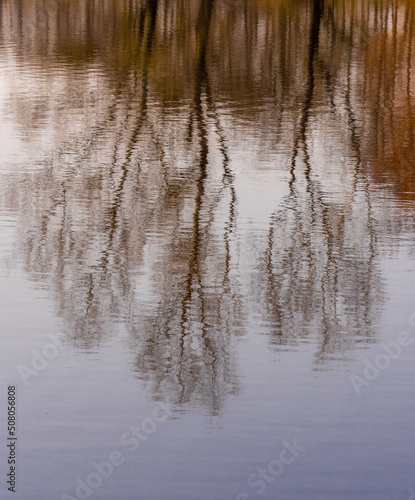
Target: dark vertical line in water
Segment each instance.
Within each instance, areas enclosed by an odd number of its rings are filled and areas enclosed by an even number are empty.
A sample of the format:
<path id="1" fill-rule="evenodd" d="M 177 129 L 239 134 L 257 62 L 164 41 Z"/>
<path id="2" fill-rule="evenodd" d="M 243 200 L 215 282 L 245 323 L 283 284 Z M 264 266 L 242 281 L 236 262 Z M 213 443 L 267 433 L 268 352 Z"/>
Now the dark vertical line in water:
<path id="1" fill-rule="evenodd" d="M 318 52 L 320 29 L 323 6 L 323 0 L 313 0 L 312 20 L 310 33 L 307 72 L 307 88 L 302 117 L 300 124 L 299 137 L 299 143 L 302 143 L 302 147 L 305 159 L 304 159 L 306 167 L 305 171 L 305 175 L 307 182 L 307 190 L 310 196 L 311 202 L 311 206 L 312 222 L 315 223 L 314 194 L 311 185 L 311 168 L 310 159 L 307 146 L 307 130 L 314 93 L 315 85 L 314 63 Z"/>
<path id="2" fill-rule="evenodd" d="M 146 42 L 146 55 L 150 55 L 152 50 L 155 31 L 157 16 L 158 4 L 158 0 L 147 0 L 147 11 L 149 15 L 149 23 L 148 36 Z"/>
<path id="3" fill-rule="evenodd" d="M 222 283 L 222 287 L 228 286 L 229 282 L 230 262 L 230 234 L 234 231 L 235 227 L 237 199 L 234 183 L 234 175 L 230 168 L 230 159 L 226 143 L 224 131 L 223 131 L 213 98 L 209 80 L 210 79 L 206 78 L 206 94 L 208 107 L 214 119 L 217 134 L 219 138 L 220 150 L 223 159 L 222 164 L 224 172 L 222 179 L 223 187 L 224 188 L 228 187 L 230 192 L 229 216 L 225 228 L 224 238 L 226 251 L 225 260 L 225 271 Z"/>
<path id="4" fill-rule="evenodd" d="M 317 57 L 319 46 L 321 23 L 322 15 L 325 3 L 315 0 L 313 4 L 313 17 L 309 47 L 308 70 L 308 92 L 306 97 L 302 124 L 300 130 L 300 134 L 306 168 L 305 171 L 305 176 L 307 183 L 306 190 L 309 195 L 311 203 L 311 209 L 312 225 L 316 224 L 316 202 L 320 206 L 322 214 L 322 222 L 324 233 L 327 239 L 327 259 L 328 263 L 325 269 L 322 278 L 321 288 L 322 298 L 322 313 L 324 328 L 322 333 L 323 337 L 322 351 L 323 353 L 328 342 L 330 328 L 328 317 L 326 299 L 326 281 L 329 285 L 330 279 L 330 265 L 334 267 L 335 283 L 337 280 L 337 265 L 334 258 L 333 251 L 333 235 L 330 226 L 326 203 L 324 201 L 318 187 L 311 179 L 311 160 L 308 152 L 307 141 L 307 130 L 314 92 L 315 86 L 315 75 L 314 62 Z M 308 256 L 311 270 L 316 270 L 316 265 L 312 256 L 311 241 L 308 246 L 309 251 Z M 334 304 L 337 299 L 333 296 Z M 306 235 L 310 238 L 312 235 Z"/>
<path id="5" fill-rule="evenodd" d="M 382 96 L 385 100 L 385 95 L 381 93 L 384 70 L 384 57 L 385 51 L 384 42 L 382 39 L 381 45 L 377 76 L 375 80 L 377 85 L 376 92 L 375 90 L 376 97 L 373 112 L 374 131 L 373 136 L 375 140 L 374 149 L 376 151 L 381 152 L 380 157 L 384 157 L 384 144 L 382 131 L 383 127 Z M 380 7 L 375 3 L 375 32 L 377 32 L 378 25 L 381 24 L 381 33 L 382 31 L 382 23 L 380 18 Z"/>
<path id="6" fill-rule="evenodd" d="M 24 16 L 23 7 L 23 0 L 16 0 L 13 2 L 16 6 L 17 15 L 18 21 L 18 32 L 20 40 L 22 43 L 24 34 L 23 23 Z"/>
<path id="7" fill-rule="evenodd" d="M 351 99 L 351 60 L 352 56 L 349 57 L 347 70 L 346 93 L 345 92 L 346 109 L 348 116 L 348 125 L 350 134 L 352 149 L 356 157 L 356 160 L 354 176 L 354 184 L 353 191 L 356 192 L 359 181 L 361 160 L 359 135 L 356 130 L 356 119 L 352 108 Z"/>
<path id="8" fill-rule="evenodd" d="M 87 53 L 88 55 L 93 53 L 93 38 L 92 33 L 94 32 L 93 27 L 94 21 L 94 17 L 92 13 L 94 8 L 94 2 L 86 2 L 85 7 L 85 18 L 86 30 L 86 34 L 85 38 L 87 47 Z M 75 5 L 73 8 L 76 9 Z M 55 1 L 57 0 L 52 0 Z"/>
<path id="9" fill-rule="evenodd" d="M 294 145 L 290 171 L 291 177 L 289 184 L 290 192 L 293 192 L 294 183 L 296 179 L 295 172 L 295 165 L 300 143 L 303 143 L 303 147 L 305 146 L 306 138 L 306 133 L 311 107 L 314 91 L 315 82 L 314 71 L 314 61 L 318 50 L 320 26 L 321 22 L 322 10 L 324 4 L 324 0 L 313 0 L 313 5 L 311 17 L 311 23 L 308 54 L 307 65 L 307 78 L 306 91 L 299 129 Z"/>
<path id="10" fill-rule="evenodd" d="M 200 218 L 202 202 L 204 194 L 204 186 L 207 175 L 208 152 L 207 125 L 204 117 L 202 96 L 206 75 L 206 27 L 201 20 L 206 13 L 205 8 L 205 3 L 212 3 L 208 0 L 203 2 L 201 8 L 197 26 L 202 28 L 202 36 L 198 38 L 198 54 L 196 62 L 195 89 L 195 94 L 193 102 L 193 107 L 195 118 L 199 133 L 199 168 L 200 174 L 197 183 L 197 192 L 195 202 L 195 208 L 193 216 L 193 242 L 188 276 L 186 282 L 187 292 L 182 304 L 182 311 L 183 323 L 187 321 L 187 306 L 190 300 L 191 294 L 191 286 L 194 275 L 198 273 L 198 263 L 200 247 Z"/>
<path id="11" fill-rule="evenodd" d="M 101 262 L 101 266 L 106 271 L 110 252 L 112 247 L 114 235 L 118 225 L 118 215 L 121 208 L 124 191 L 124 187 L 128 176 L 129 168 L 131 162 L 134 149 L 136 143 L 141 129 L 145 121 L 147 114 L 148 79 L 147 77 L 149 60 L 151 55 L 157 16 L 157 0 L 148 0 L 149 26 L 145 45 L 144 56 L 144 66 L 142 86 L 142 96 L 138 115 L 136 121 L 126 152 L 126 156 L 121 168 L 121 176 L 119 184 L 114 193 L 114 198 L 111 204 L 108 212 L 109 218 L 107 226 L 109 228 L 108 241 L 108 246 L 103 252 Z M 118 143 L 115 146 L 113 161 L 112 165 L 115 166 Z M 128 114 L 126 119 L 128 121 Z"/>
<path id="12" fill-rule="evenodd" d="M 215 0 L 203 0 L 200 6 L 199 14 L 196 23 L 197 38 L 196 42 L 195 85 L 193 108 L 195 119 L 199 134 L 199 176 L 196 186 L 197 191 L 195 201 L 195 207 L 193 215 L 192 248 L 190 256 L 189 269 L 185 284 L 185 292 L 181 306 L 181 323 L 182 335 L 180 341 L 180 355 L 179 366 L 177 374 L 179 383 L 184 395 L 185 388 L 182 378 L 182 374 L 186 328 L 190 326 L 190 311 L 192 295 L 192 285 L 195 278 L 199 287 L 199 295 L 201 302 L 201 322 L 204 341 L 207 349 L 211 351 L 209 342 L 205 335 L 206 324 L 202 286 L 199 265 L 201 242 L 201 226 L 200 222 L 203 200 L 205 192 L 205 182 L 207 177 L 208 155 L 208 135 L 206 119 L 204 115 L 202 93 L 206 88 L 207 76 L 206 58 L 212 13 Z"/>
<path id="13" fill-rule="evenodd" d="M 307 72 L 307 77 L 306 90 L 299 128 L 294 144 L 290 170 L 289 193 L 290 205 L 288 208 L 293 210 L 297 224 L 294 228 L 297 232 L 301 233 L 303 243 L 307 248 L 309 261 L 312 263 L 310 236 L 303 228 L 301 220 L 303 211 L 297 208 L 298 203 L 295 189 L 296 177 L 295 173 L 296 161 L 301 143 L 305 159 L 306 168 L 305 175 L 307 182 L 307 186 L 306 190 L 310 196 L 312 207 L 312 224 L 315 224 L 314 194 L 310 175 L 311 171 L 310 159 L 307 147 L 307 130 L 311 109 L 315 85 L 314 64 L 318 51 L 321 22 L 324 6 L 324 0 L 313 0 L 312 7 L 310 31 L 308 49 Z M 274 223 L 277 222 L 275 212 L 271 219 L 268 237 L 268 244 L 265 258 L 269 287 L 270 301 L 273 302 L 279 300 L 273 295 L 279 291 L 275 284 L 275 277 L 272 260 L 274 244 Z M 289 251 L 288 258 L 288 262 L 294 263 L 295 259 L 295 240 Z M 282 315 L 278 305 L 273 309 L 277 315 L 277 320 L 281 325 L 281 319 Z M 296 271 L 291 278 L 292 282 L 297 282 Z M 284 275 L 288 276 L 288 270 Z"/>
<path id="14" fill-rule="evenodd" d="M 147 0 L 146 19 L 148 15 L 148 28 L 145 33 L 142 77 L 142 89 L 141 111 L 142 119 L 144 119 L 146 115 L 147 109 L 148 87 L 148 73 L 150 61 L 152 55 L 155 32 L 157 15 L 158 0 Z M 141 125 L 137 124 L 137 128 L 141 127 Z"/>

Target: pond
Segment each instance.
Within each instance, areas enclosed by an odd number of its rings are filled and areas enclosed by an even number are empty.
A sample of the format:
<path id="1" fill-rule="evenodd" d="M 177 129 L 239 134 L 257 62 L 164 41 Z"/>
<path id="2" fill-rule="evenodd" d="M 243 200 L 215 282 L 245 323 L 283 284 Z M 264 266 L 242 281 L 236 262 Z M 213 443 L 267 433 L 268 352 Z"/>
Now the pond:
<path id="1" fill-rule="evenodd" d="M 333 500 L 415 499 L 415 287 L 415 6 L 411 0 L 226 0 L 3 0 L 0 6 L 0 290 L 2 414 L 6 416 L 8 387 L 15 387 L 16 428 L 12 438 L 4 417 L 1 452 L 3 497 L 30 500 L 117 500 Z M 15 495 L 10 474 L 10 453 L 15 453 Z"/>

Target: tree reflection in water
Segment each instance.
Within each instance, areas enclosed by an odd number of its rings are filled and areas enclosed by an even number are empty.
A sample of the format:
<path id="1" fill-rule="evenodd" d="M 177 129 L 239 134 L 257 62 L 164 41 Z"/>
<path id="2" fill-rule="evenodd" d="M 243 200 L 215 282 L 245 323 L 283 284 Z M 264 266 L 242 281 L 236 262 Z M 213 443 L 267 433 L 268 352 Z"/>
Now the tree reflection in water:
<path id="1" fill-rule="evenodd" d="M 21 81 L 9 83 L 13 93 L 6 108 L 34 162 L 11 175 L 2 192 L 9 209 L 20 215 L 18 245 L 28 276 L 51 290 L 71 343 L 83 349 L 94 350 L 113 333 L 117 323 L 128 331 L 136 371 L 156 395 L 166 397 L 178 405 L 197 402 L 218 413 L 228 395 L 237 393 L 236 341 L 250 329 L 248 315 L 255 308 L 273 346 L 294 346 L 303 341 L 315 342 L 315 364 L 324 365 L 334 358 L 346 359 L 360 343 L 377 340 L 373 328 L 384 297 L 379 262 L 388 235 L 414 228 L 408 213 L 399 218 L 379 202 L 376 187 L 380 185 L 407 203 L 413 200 L 414 128 L 412 82 L 413 7 L 409 1 L 250 1 L 233 10 L 218 0 L 205 0 L 170 3 L 160 0 L 103 0 L 91 2 L 12 0 L 1 3 L 2 45 L 11 48 L 3 60 L 16 62 Z M 282 168 L 287 194 L 271 215 L 265 216 L 269 229 L 257 246 L 258 252 L 249 256 L 246 241 L 255 238 L 237 224 L 242 191 L 238 191 L 238 149 L 248 150 L 251 138 L 265 151 L 251 171 L 270 173 Z M 248 260 L 253 273 L 248 279 L 242 263 Z M 374 47 L 379 55 L 380 69 L 373 57 Z"/>

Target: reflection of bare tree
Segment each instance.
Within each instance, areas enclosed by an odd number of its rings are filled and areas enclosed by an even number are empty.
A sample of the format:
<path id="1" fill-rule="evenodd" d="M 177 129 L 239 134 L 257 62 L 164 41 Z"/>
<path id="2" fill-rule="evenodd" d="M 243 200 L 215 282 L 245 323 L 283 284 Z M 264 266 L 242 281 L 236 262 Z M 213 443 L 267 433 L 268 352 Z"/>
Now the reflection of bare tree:
<path id="1" fill-rule="evenodd" d="M 132 344 L 137 351 L 136 367 L 140 376 L 151 382 L 154 392 L 168 390 L 168 397 L 181 404 L 197 397 L 213 412 L 219 411 L 226 395 L 237 390 L 233 342 L 241 324 L 237 283 L 230 275 L 232 268 L 231 246 L 234 235 L 237 201 L 225 138 L 208 79 L 206 58 L 214 0 L 202 3 L 197 21 L 197 48 L 195 58 L 194 98 L 188 109 L 190 121 L 183 117 L 173 131 L 162 115 L 164 111 L 151 102 L 149 71 L 152 65 L 157 15 L 157 2 L 149 0 L 146 9 L 141 11 L 143 30 L 141 38 L 140 70 L 133 68 L 127 82 L 118 81 L 114 97 L 107 96 L 108 106 L 99 115 L 91 133 L 86 130 L 61 146 L 52 159 L 41 161 L 39 171 L 26 177 L 24 188 L 15 191 L 14 208 L 24 213 L 21 228 L 21 238 L 27 270 L 36 281 L 52 280 L 51 287 L 67 329 L 67 334 L 79 348 L 94 349 L 115 327 L 115 323 L 121 321 L 131 333 Z M 142 292 L 139 275 L 149 277 L 148 288 Z M 209 151 L 213 140 L 218 149 Z M 151 307 L 147 302 L 148 297 L 155 299 Z M 156 257 L 150 263 L 147 255 Z"/>
<path id="2" fill-rule="evenodd" d="M 144 346 L 136 362 L 138 371 L 152 382 L 153 390 L 164 391 L 182 405 L 198 395 L 214 412 L 218 412 L 228 391 L 235 392 L 237 385 L 233 366 L 234 348 L 232 344 L 240 312 L 235 307 L 236 282 L 231 288 L 229 274 L 231 257 L 229 248 L 231 235 L 234 224 L 236 197 L 225 144 L 210 88 L 206 60 L 210 26 L 215 0 L 205 0 L 201 3 L 197 25 L 197 49 L 195 62 L 194 97 L 190 113 L 190 139 L 198 143 L 198 156 L 194 190 L 193 211 L 191 226 L 172 235 L 169 252 L 163 259 L 176 269 L 167 273 L 163 267 L 159 270 L 167 276 L 167 280 L 161 278 L 162 288 L 159 293 L 166 297 L 157 309 L 155 316 L 162 323 L 148 324 L 144 336 L 140 333 L 136 344 Z M 219 197 L 208 183 L 213 165 L 209 161 L 209 126 L 207 119 L 209 110 L 213 116 L 220 141 L 224 172 L 219 190 Z M 224 248 L 220 243 L 221 236 L 212 231 L 212 209 L 216 211 L 223 192 L 227 186 L 231 189 L 229 217 L 225 224 L 225 232 L 223 236 Z M 172 300 L 165 300 L 170 296 Z"/>
<path id="3" fill-rule="evenodd" d="M 182 405 L 198 399 L 213 413 L 219 412 L 227 395 L 238 391 L 234 342 L 245 330 L 250 302 L 264 314 L 275 345 L 294 344 L 315 334 L 318 345 L 315 355 L 318 362 L 327 362 L 330 356 L 345 356 L 358 342 L 374 338 L 371 328 L 383 293 L 378 261 L 383 236 L 403 228 L 379 227 L 379 208 L 373 186 L 386 160 L 401 159 L 400 140 L 410 162 L 413 156 L 412 49 L 399 50 L 399 26 L 406 26 L 400 42 L 414 40 L 412 8 L 403 2 L 392 2 L 394 9 L 382 9 L 371 0 L 286 2 L 244 2 L 243 12 L 225 10 L 217 0 L 170 2 L 163 0 L 98 0 L 77 6 L 66 0 L 53 3 L 7 0 L 1 4 L 2 42 L 13 48 L 1 59 L 14 58 L 23 77 L 10 83 L 12 98 L 6 107 L 31 153 L 41 144 L 50 144 L 24 173 L 11 178 L 6 191 L 8 207 L 20 216 L 19 250 L 30 277 L 51 290 L 70 339 L 81 348 L 94 349 L 114 331 L 118 322 L 128 331 L 136 372 L 154 392 Z M 258 167 L 265 176 L 273 173 L 272 154 L 289 164 L 286 198 L 272 216 L 261 265 L 246 250 L 254 237 L 236 219 L 245 187 L 238 191 L 234 154 L 239 148 L 250 153 L 252 142 L 263 148 Z M 380 74 L 367 55 L 372 44 L 381 46 L 386 58 L 394 54 L 392 75 Z M 237 255 L 241 244 L 250 267 L 258 270 L 258 288 L 252 297 Z M 388 105 L 404 99 L 410 118 Z M 29 83 L 23 68 L 35 63 L 40 67 Z M 407 167 L 405 185 L 410 189 L 413 175 Z M 381 108 L 388 108 L 388 119 L 380 120 Z M 401 73 L 403 53 L 408 74 Z M 390 125 L 394 131 L 386 138 L 385 130 Z"/>
<path id="4" fill-rule="evenodd" d="M 319 41 L 324 0 L 314 0 L 312 11 L 308 54 L 306 91 L 297 134 L 294 142 L 290 174 L 290 190 L 281 210 L 272 216 L 264 269 L 267 275 L 266 301 L 274 334 L 272 340 L 274 344 L 297 343 L 311 334 L 319 331 L 317 361 L 344 351 L 355 337 L 370 338 L 381 289 L 375 257 L 374 234 L 370 197 L 366 177 L 362 171 L 358 141 L 350 99 L 350 78 L 346 95 L 346 107 L 352 147 L 356 162 L 353 194 L 345 206 L 328 200 L 321 185 L 318 174 L 314 172 L 308 148 L 308 132 L 315 90 L 315 65 L 319 57 Z M 303 172 L 298 172 L 299 155 L 302 154 Z M 329 95 L 330 105 L 333 106 L 333 96 Z M 325 78 L 330 76 L 326 71 Z"/>

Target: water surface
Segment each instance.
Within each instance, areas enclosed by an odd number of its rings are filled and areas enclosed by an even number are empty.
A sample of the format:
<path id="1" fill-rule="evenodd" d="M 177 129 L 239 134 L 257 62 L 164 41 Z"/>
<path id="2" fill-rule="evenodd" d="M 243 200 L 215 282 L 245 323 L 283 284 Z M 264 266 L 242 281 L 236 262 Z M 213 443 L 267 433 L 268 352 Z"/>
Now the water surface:
<path id="1" fill-rule="evenodd" d="M 71 1 L 3 0 L 0 9 L 0 263 L 2 381 L 18 385 L 18 498 L 24 500 L 83 498 L 132 500 L 407 499 L 415 486 L 414 383 L 415 162 L 414 5 L 408 0 L 328 0 L 322 1 L 244 0 L 119 0 Z M 119 451 L 123 462 L 106 477 L 98 476 L 93 464 L 108 461 L 112 451 Z M 395 356 L 385 353 L 388 345 L 405 329 L 410 337 Z M 288 443 L 299 447 L 289 463 L 276 465 Z M 6 447 L 2 445 L 3 490 L 6 477 Z M 154 421 L 161 402 L 168 418 Z M 95 485 L 76 491 L 78 480 Z"/>

